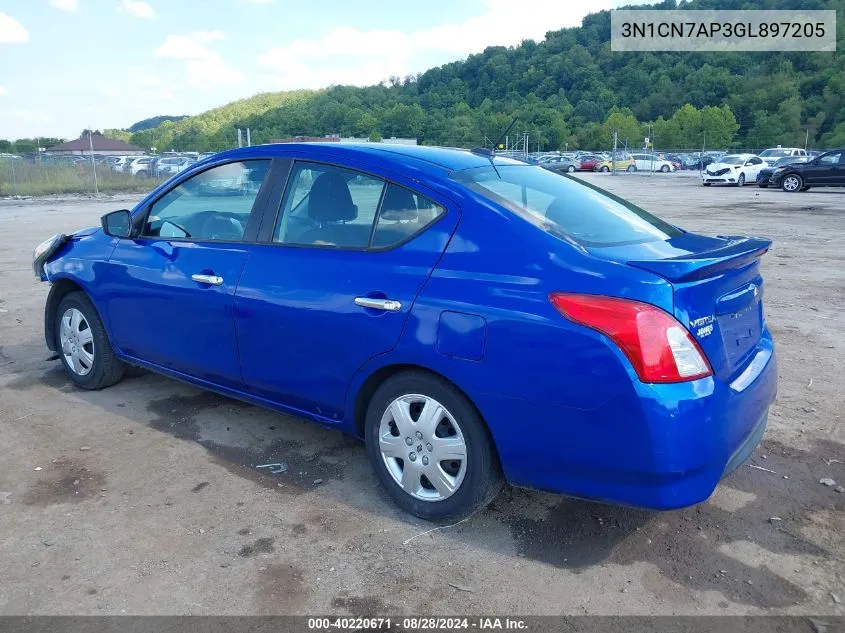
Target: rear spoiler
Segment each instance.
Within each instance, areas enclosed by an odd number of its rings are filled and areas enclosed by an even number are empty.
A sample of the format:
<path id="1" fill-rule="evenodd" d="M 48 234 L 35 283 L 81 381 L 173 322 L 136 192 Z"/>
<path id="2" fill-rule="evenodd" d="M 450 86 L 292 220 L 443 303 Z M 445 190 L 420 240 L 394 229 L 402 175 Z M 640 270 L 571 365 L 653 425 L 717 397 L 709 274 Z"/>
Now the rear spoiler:
<path id="1" fill-rule="evenodd" d="M 724 245 L 711 250 L 665 259 L 634 261 L 627 262 L 629 265 L 653 272 L 672 282 L 688 282 L 712 276 L 725 269 L 738 268 L 764 255 L 771 247 L 771 240 L 763 238 L 749 238 L 737 236 L 718 236 L 728 242 Z"/>

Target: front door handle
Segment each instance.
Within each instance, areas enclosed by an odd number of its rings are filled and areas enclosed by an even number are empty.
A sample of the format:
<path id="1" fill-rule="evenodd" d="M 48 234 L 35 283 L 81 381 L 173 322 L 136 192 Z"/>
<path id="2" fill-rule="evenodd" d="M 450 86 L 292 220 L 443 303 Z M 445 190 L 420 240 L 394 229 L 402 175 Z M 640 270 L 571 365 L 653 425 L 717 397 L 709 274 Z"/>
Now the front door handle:
<path id="1" fill-rule="evenodd" d="M 395 312 L 401 311 L 402 304 L 399 301 L 387 299 L 382 299 L 367 297 L 356 297 L 354 301 L 356 305 L 366 308 Z"/>
<path id="2" fill-rule="evenodd" d="M 193 281 L 200 283 L 214 285 L 222 285 L 224 281 L 222 277 L 214 275 L 200 274 L 193 274 L 191 277 Z"/>

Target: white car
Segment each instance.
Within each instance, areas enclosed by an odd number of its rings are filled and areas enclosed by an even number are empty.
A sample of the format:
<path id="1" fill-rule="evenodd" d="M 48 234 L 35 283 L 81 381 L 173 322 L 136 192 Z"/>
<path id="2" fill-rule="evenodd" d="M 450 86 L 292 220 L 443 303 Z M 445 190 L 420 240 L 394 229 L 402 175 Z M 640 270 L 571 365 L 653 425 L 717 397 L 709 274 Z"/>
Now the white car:
<path id="1" fill-rule="evenodd" d="M 714 184 L 727 184 L 742 186 L 747 183 L 755 183 L 758 173 L 768 166 L 761 158 L 752 154 L 736 154 L 721 157 L 718 162 L 710 163 L 702 173 L 702 185 L 707 186 Z"/>
<path id="2" fill-rule="evenodd" d="M 117 157 L 110 157 L 110 166 L 112 170 L 120 172 L 124 171 L 125 166 L 131 159 L 136 157 L 128 156 L 121 156 Z"/>
<path id="3" fill-rule="evenodd" d="M 807 151 L 801 148 L 788 148 L 778 147 L 764 150 L 757 155 L 769 165 L 771 165 L 780 158 L 789 157 L 807 157 Z"/>
<path id="4" fill-rule="evenodd" d="M 151 177 L 151 157 L 144 156 L 142 157 L 129 157 L 129 158 L 124 166 L 124 172 L 143 178 Z"/>
<path id="5" fill-rule="evenodd" d="M 195 159 L 185 156 L 181 156 L 177 157 L 171 157 L 163 158 L 158 161 L 158 175 L 161 177 L 169 177 L 175 174 L 180 173 L 197 161 Z"/>
<path id="6" fill-rule="evenodd" d="M 638 153 L 632 155 L 637 171 L 670 172 L 675 170 L 674 165 L 669 161 L 660 158 L 654 154 Z"/>

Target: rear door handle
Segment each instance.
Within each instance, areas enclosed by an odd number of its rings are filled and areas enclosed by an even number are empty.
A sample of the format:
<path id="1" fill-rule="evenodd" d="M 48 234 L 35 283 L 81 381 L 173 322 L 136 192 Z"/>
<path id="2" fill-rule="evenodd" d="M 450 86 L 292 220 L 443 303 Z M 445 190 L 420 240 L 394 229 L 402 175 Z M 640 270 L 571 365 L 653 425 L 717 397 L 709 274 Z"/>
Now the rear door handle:
<path id="1" fill-rule="evenodd" d="M 402 304 L 399 301 L 387 299 L 380 299 L 368 297 L 356 297 L 354 301 L 356 305 L 366 308 L 395 312 L 401 311 Z"/>
<path id="2" fill-rule="evenodd" d="M 191 277 L 193 281 L 200 283 L 213 285 L 217 286 L 223 284 L 223 278 L 219 276 L 214 275 L 198 274 L 193 274 Z"/>

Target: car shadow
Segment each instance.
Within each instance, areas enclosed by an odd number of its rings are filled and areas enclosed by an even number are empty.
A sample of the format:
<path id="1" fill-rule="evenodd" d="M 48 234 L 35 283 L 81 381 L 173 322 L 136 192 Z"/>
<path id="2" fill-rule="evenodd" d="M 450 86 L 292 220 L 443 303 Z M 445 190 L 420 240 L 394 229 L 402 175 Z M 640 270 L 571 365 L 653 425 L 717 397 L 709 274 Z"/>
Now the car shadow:
<path id="1" fill-rule="evenodd" d="M 719 592 L 732 602 L 763 608 L 779 608 L 811 601 L 807 591 L 795 580 L 801 573 L 788 576 L 756 563 L 749 549 L 768 551 L 767 560 L 795 556 L 806 566 L 843 557 L 819 535 L 818 517 L 826 513 L 845 514 L 845 496 L 817 483 L 838 468 L 838 480 L 845 480 L 845 466 L 827 464 L 822 457 L 842 454 L 842 445 L 824 440 L 805 450 L 765 439 L 750 460 L 757 463 L 765 453 L 765 471 L 743 466 L 726 479 L 709 502 L 674 512 L 652 512 L 506 487 L 488 509 L 466 521 L 439 530 L 439 536 L 472 548 L 492 550 L 502 555 L 522 557 L 577 574 L 598 566 L 649 563 L 666 579 L 689 589 Z M 387 517 L 421 532 L 434 527 L 400 512 L 374 480 L 361 443 L 338 432 L 188 386 L 144 371 L 133 371 L 124 381 L 106 391 L 92 392 L 75 389 L 58 363 L 44 371 L 25 372 L 5 384 L 7 389 L 24 390 L 40 387 L 71 393 L 98 408 L 205 448 L 213 460 L 231 473 L 282 495 L 320 494 L 335 504 Z M 274 475 L 264 464 L 277 464 Z"/>

